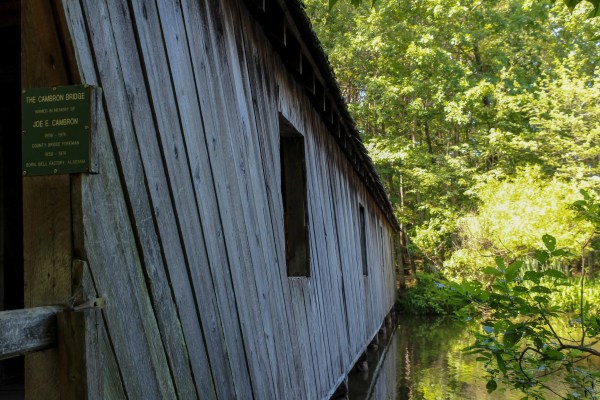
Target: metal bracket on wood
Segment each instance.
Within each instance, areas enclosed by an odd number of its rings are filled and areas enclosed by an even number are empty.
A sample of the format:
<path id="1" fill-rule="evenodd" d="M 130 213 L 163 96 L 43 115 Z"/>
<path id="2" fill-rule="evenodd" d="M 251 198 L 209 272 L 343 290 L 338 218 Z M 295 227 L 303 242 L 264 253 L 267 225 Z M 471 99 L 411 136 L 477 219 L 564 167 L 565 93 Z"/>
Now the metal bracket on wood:
<path id="1" fill-rule="evenodd" d="M 78 305 L 71 308 L 72 311 L 77 312 L 81 312 L 89 310 L 94 309 L 98 310 L 104 308 L 105 303 L 105 299 L 103 297 L 99 297 L 97 298 L 91 299 Z"/>

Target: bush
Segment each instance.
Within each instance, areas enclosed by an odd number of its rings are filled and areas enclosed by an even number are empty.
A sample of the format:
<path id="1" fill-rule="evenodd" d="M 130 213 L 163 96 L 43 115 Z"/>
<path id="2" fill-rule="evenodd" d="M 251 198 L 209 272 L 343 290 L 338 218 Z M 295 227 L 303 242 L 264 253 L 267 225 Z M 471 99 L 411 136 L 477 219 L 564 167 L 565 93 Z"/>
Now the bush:
<path id="1" fill-rule="evenodd" d="M 560 307 L 561 311 L 568 312 L 580 312 L 581 299 L 582 291 L 580 286 L 581 278 L 570 278 L 569 285 L 561 287 L 550 294 L 550 299 L 553 305 Z M 585 313 L 600 315 L 600 280 L 596 279 L 594 280 L 586 280 L 584 284 L 583 293 L 584 302 L 583 304 Z"/>
<path id="2" fill-rule="evenodd" d="M 398 310 L 402 313 L 416 315 L 448 315 L 456 312 L 468 304 L 467 300 L 458 296 L 455 289 L 456 285 L 437 274 L 423 273 L 418 272 L 416 275 L 416 284 L 412 286 L 407 287 L 406 290 L 400 293 L 397 306 Z"/>

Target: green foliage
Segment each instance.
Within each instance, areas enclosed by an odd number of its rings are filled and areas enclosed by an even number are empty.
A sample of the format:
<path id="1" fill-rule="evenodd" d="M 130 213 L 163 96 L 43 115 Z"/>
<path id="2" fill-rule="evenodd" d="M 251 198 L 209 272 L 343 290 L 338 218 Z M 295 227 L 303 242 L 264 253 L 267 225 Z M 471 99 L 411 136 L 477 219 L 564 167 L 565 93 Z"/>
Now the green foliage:
<path id="1" fill-rule="evenodd" d="M 499 183 L 516 179 L 528 168 L 539 171 L 535 185 L 561 189 L 561 184 L 596 189 L 600 186 L 600 68 L 600 18 L 586 18 L 598 2 L 569 1 L 570 11 L 562 2 L 518 0 L 479 0 L 472 2 L 441 0 L 377 0 L 375 7 L 363 1 L 356 7 L 342 1 L 332 9 L 322 0 L 306 0 L 306 9 L 329 57 L 348 105 L 394 205 L 399 219 L 411 239 L 413 254 L 422 264 L 440 269 L 452 258 L 457 270 L 474 260 L 473 248 L 463 246 L 463 216 L 477 215 L 478 206 L 492 200 L 488 182 Z M 568 217 L 558 230 L 542 232 L 538 228 L 529 236 L 538 238 L 545 232 L 551 233 L 569 248 L 568 240 L 557 232 L 569 232 L 572 222 Z M 539 202 L 522 205 L 532 214 L 542 215 L 546 207 L 538 209 Z M 493 246 L 495 251 L 503 246 L 495 236 Z M 503 220 L 498 216 L 491 224 L 500 225 Z M 476 262 L 481 265 L 485 259 L 482 255 Z M 562 223 L 556 215 L 554 225 Z"/>
<path id="2" fill-rule="evenodd" d="M 403 313 L 417 315 L 451 315 L 468 305 L 468 300 L 463 296 L 459 296 L 458 285 L 447 280 L 440 275 L 424 273 L 417 273 L 415 285 L 409 287 L 401 293 L 398 303 L 398 310 Z"/>
<path id="3" fill-rule="evenodd" d="M 588 280 L 584 283 L 583 292 L 581 289 L 581 278 L 569 278 L 569 284 L 562 287 L 558 290 L 553 291 L 549 296 L 550 302 L 560 308 L 561 311 L 569 313 L 579 312 L 582 305 L 585 313 L 600 315 L 600 279 Z"/>
<path id="4" fill-rule="evenodd" d="M 486 267 L 487 283 L 468 283 L 463 292 L 484 315 L 480 331 L 476 333 L 476 342 L 465 350 L 472 354 L 477 354 L 478 360 L 484 361 L 489 378 L 487 388 L 489 392 L 495 391 L 500 383 L 519 389 L 532 398 L 544 399 L 549 392 L 565 399 L 580 398 L 596 398 L 600 393 L 598 386 L 600 370 L 587 368 L 582 361 L 589 357 L 600 357 L 600 353 L 592 347 L 600 338 L 600 313 L 584 306 L 585 302 L 581 296 L 585 291 L 580 292 L 579 303 L 575 308 L 577 312 L 571 319 L 557 303 L 555 293 L 565 293 L 564 288 L 575 288 L 563 272 L 554 269 L 524 270 L 522 261 L 514 261 L 508 265 L 498 256 L 495 267 Z M 544 264 L 548 264 L 556 257 L 563 257 L 568 251 L 556 247 L 556 238 L 546 234 L 543 238 L 544 247 L 537 252 Z M 559 329 L 558 325 L 566 319 L 570 324 Z M 557 377 L 562 379 L 562 384 L 558 383 Z"/>
<path id="5" fill-rule="evenodd" d="M 590 13 L 588 17 L 592 18 L 600 15 L 600 0 L 586 0 L 593 5 L 593 8 Z M 564 0 L 564 3 L 572 10 L 579 4 L 584 0 Z M 336 0 L 332 0 L 335 4 Z"/>
<path id="6" fill-rule="evenodd" d="M 476 189 L 481 201 L 477 211 L 466 215 L 457 221 L 458 232 L 457 243 L 459 248 L 445 263 L 447 276 L 462 277 L 477 276 L 484 266 L 488 265 L 490 259 L 499 256 L 505 258 L 523 258 L 529 264 L 533 262 L 545 263 L 547 255 L 534 251 L 543 244 L 550 245 L 555 236 L 569 254 L 560 261 L 566 267 L 578 264 L 580 249 L 594 231 L 593 225 L 580 219 L 571 204 L 580 196 L 570 183 L 557 178 L 549 180 L 543 176 L 539 167 L 528 167 L 518 170 L 516 176 L 510 179 L 499 179 L 493 178 Z"/>

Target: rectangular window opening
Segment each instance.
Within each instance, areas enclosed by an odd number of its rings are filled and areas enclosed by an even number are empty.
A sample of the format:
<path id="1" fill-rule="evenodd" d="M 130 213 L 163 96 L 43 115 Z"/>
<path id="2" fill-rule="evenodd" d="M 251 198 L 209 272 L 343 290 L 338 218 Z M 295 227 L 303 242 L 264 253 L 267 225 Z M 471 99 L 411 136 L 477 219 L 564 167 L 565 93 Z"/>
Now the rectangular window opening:
<path id="1" fill-rule="evenodd" d="M 280 115 L 280 150 L 281 172 L 281 190 L 283 203 L 286 259 L 287 273 L 289 277 L 310 277 L 310 267 L 307 202 L 306 165 L 304 138 L 291 124 Z"/>
<path id="2" fill-rule="evenodd" d="M 366 231 L 365 210 L 362 205 L 359 205 L 359 212 L 360 234 L 360 243 L 361 249 L 362 267 L 363 275 L 368 275 L 367 247 L 366 238 Z"/>

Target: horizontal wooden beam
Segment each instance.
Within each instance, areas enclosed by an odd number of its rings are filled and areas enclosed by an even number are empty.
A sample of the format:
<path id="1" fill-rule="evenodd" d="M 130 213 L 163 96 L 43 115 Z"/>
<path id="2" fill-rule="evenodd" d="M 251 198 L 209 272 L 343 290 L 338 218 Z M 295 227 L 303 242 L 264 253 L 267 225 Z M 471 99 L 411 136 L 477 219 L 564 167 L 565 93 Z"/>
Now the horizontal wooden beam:
<path id="1" fill-rule="evenodd" d="M 28 353 L 45 349 L 56 345 L 57 339 L 57 320 L 56 315 L 64 310 L 64 307 L 56 306 L 47 306 L 24 309 L 5 311 L 0 311 L 0 360 L 18 356 Z"/>

